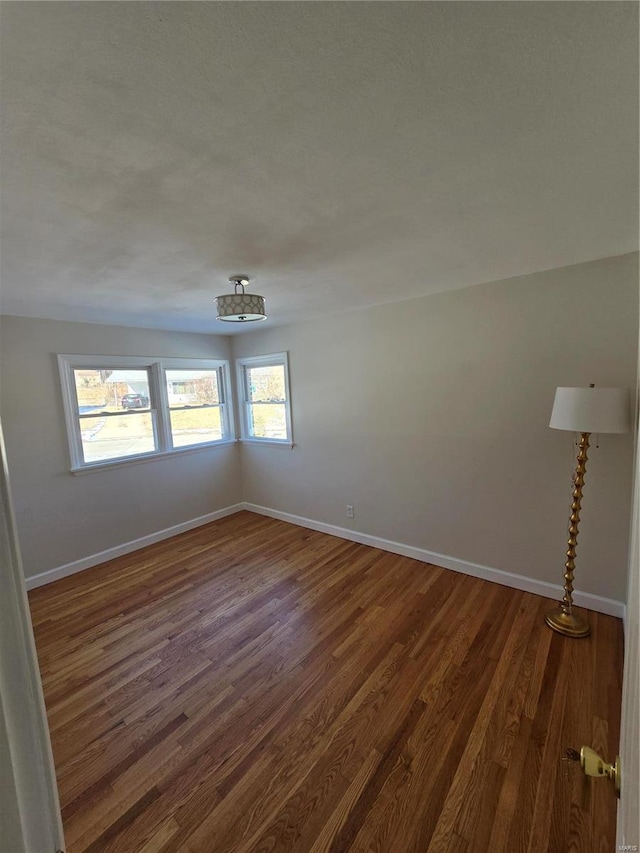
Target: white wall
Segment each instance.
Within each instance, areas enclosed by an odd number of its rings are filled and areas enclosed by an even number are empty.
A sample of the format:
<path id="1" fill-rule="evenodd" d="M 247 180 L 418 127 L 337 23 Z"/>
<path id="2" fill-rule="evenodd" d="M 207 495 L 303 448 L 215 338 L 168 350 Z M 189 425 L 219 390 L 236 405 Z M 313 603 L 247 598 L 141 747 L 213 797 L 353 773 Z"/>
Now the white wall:
<path id="1" fill-rule="evenodd" d="M 561 585 L 575 450 L 570 434 L 547 428 L 557 385 L 622 385 L 635 389 L 638 333 L 637 254 L 578 265 L 289 326 L 259 331 L 233 339 L 234 357 L 289 351 L 295 449 L 245 446 L 242 453 L 243 496 L 246 501 L 555 584 Z M 631 435 L 603 436 L 588 463 L 575 585 L 577 589 L 623 602 L 626 594 L 633 441 Z M 347 503 L 355 505 L 355 520 L 346 519 Z"/>
<path id="2" fill-rule="evenodd" d="M 55 353 L 229 357 L 230 338 L 7 317 L 1 323 L 1 402 L 17 520 L 27 578 L 244 500 L 546 582 L 561 584 L 575 449 L 568 434 L 547 429 L 555 386 L 562 384 L 635 385 L 637 340 L 637 255 L 627 255 L 289 326 L 255 331 L 233 339 L 234 356 L 290 351 L 295 449 L 225 446 L 74 477 L 70 473 Z M 625 601 L 632 444 L 631 436 L 604 436 L 588 462 L 576 577 L 577 590 Z M 356 518 L 346 519 L 345 504 L 355 504 Z"/>
<path id="3" fill-rule="evenodd" d="M 199 335 L 11 317 L 4 316 L 0 324 L 1 386 L 0 402 L 12 484 L 12 491 L 25 573 L 27 578 L 239 502 L 240 496 L 238 449 L 235 445 L 211 448 L 79 476 L 71 475 L 56 358 L 56 353 L 212 358 L 229 358 L 228 337 Z"/>

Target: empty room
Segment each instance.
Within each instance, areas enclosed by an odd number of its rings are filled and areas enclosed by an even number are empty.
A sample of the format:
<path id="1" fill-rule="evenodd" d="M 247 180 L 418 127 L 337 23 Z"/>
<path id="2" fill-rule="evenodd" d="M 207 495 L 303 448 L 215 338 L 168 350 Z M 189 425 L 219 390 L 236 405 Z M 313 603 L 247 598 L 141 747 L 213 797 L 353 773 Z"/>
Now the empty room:
<path id="1" fill-rule="evenodd" d="M 4 2 L 0 10 L 2 123 L 0 409 L 2 421 L 0 653 L 0 850 L 4 853 L 514 853 L 590 853 L 640 849 L 639 763 L 638 282 L 638 6 L 637 2 L 101 2 Z"/>

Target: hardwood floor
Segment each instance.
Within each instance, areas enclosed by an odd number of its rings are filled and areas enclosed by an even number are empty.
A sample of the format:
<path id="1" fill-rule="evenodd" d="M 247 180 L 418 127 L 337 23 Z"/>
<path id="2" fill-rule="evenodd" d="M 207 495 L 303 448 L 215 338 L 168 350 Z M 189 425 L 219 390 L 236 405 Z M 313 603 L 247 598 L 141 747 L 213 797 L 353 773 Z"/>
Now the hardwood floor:
<path id="1" fill-rule="evenodd" d="M 570 641 L 544 626 L 545 599 L 274 520 L 243 512 L 31 592 L 30 600 L 52 736 L 69 853 L 170 853 L 262 853 L 267 851 L 425 853 L 614 851 L 616 801 L 607 781 L 586 779 L 576 763 L 561 761 L 565 748 L 590 744 L 610 760 L 616 754 L 619 732 L 622 649 L 621 623 L 591 612 L 592 637 Z"/>

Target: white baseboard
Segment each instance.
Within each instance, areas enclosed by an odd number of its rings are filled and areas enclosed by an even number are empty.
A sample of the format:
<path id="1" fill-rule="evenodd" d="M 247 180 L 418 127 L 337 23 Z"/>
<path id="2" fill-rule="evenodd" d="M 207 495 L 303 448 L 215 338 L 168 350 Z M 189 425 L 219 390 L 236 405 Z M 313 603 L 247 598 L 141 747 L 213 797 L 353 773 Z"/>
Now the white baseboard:
<path id="1" fill-rule="evenodd" d="M 195 528 L 241 511 L 245 508 L 243 503 L 238 503 L 205 515 L 201 516 L 111 548 L 33 576 L 25 578 L 26 588 L 30 590 L 68 576 L 129 553 Z"/>
<path id="2" fill-rule="evenodd" d="M 246 502 L 243 509 L 300 526 L 380 549 L 492 582 L 535 594 L 555 600 L 561 599 L 563 594 L 561 586 L 474 563 L 363 533 Z M 587 593 L 574 591 L 573 598 L 576 605 L 591 610 L 620 618 L 624 618 L 625 606 L 623 602 Z"/>
<path id="3" fill-rule="evenodd" d="M 27 578 L 26 585 L 28 590 L 41 586 L 211 522 L 244 510 L 267 516 L 310 529 L 325 533 L 472 576 L 556 600 L 562 597 L 561 586 L 489 567 L 364 533 L 246 502 L 241 502 L 173 526 Z M 623 619 L 625 615 L 625 606 L 622 602 L 582 592 L 574 592 L 574 600 L 577 606 Z"/>

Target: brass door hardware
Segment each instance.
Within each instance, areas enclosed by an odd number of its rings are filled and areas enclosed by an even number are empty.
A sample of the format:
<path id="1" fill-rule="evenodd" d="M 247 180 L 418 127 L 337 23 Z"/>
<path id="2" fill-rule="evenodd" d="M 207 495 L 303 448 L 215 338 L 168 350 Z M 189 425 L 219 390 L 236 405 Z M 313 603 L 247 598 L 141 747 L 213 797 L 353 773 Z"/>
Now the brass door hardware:
<path id="1" fill-rule="evenodd" d="M 611 764 L 603 760 L 600 755 L 591 748 L 587 746 L 582 746 L 580 753 L 580 762 L 582 769 L 586 775 L 598 778 L 607 777 L 613 782 L 615 790 L 616 796 L 620 798 L 620 758 L 618 755 L 614 764 Z"/>

